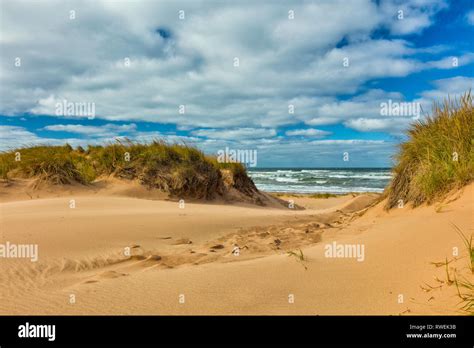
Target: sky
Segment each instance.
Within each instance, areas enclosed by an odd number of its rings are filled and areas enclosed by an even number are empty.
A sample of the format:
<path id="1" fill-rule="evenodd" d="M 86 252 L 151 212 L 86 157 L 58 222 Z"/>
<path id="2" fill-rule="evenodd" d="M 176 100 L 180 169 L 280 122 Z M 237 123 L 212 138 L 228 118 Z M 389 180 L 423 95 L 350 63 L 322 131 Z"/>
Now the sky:
<path id="1" fill-rule="evenodd" d="M 44 144 L 81 146 L 106 143 L 125 138 L 142 142 L 158 139 L 195 145 L 210 155 L 224 149 L 257 151 L 259 167 L 389 167 L 409 124 L 430 114 L 433 103 L 447 97 L 455 98 L 474 86 L 474 1 L 420 0 L 244 1 L 203 0 L 199 1 L 44 1 L 0 0 L 0 150 L 10 150 L 24 146 Z M 395 112 L 402 105 L 415 106 L 406 112 Z"/>

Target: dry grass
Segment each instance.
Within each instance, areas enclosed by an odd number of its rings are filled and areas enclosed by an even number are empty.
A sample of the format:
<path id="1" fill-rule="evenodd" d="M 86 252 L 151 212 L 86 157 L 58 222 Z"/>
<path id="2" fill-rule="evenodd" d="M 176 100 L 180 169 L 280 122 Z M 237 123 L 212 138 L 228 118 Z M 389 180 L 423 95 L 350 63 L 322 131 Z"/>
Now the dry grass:
<path id="1" fill-rule="evenodd" d="M 469 275 L 463 276 L 459 274 L 459 270 L 454 268 L 452 273 L 453 277 L 450 276 L 449 263 L 456 260 L 456 259 L 449 261 L 446 257 L 445 262 L 432 263 L 437 267 L 445 266 L 446 281 L 437 280 L 441 283 L 450 286 L 453 284 L 456 286 L 458 296 L 461 300 L 460 305 L 461 309 L 474 316 L 474 285 L 471 279 L 468 279 Z M 456 232 L 462 239 L 466 249 L 469 259 L 469 268 L 472 274 L 474 274 L 474 249 L 472 241 L 473 240 L 472 235 L 468 238 L 457 225 L 451 223 Z"/>
<path id="2" fill-rule="evenodd" d="M 298 249 L 298 252 L 293 251 L 289 251 L 287 252 L 288 256 L 293 257 L 295 257 L 297 260 L 304 268 L 306 270 L 308 269 L 304 262 L 308 261 L 307 260 L 303 253 L 304 252 L 300 249 Z"/>
<path id="3" fill-rule="evenodd" d="M 446 194 L 450 190 L 464 186 L 474 179 L 474 112 L 472 95 L 467 91 L 458 101 L 446 99 L 443 104 L 435 104 L 433 114 L 424 120 L 415 122 L 408 131 L 408 140 L 400 145 L 398 153 L 395 158 L 394 177 L 387 190 L 387 209 L 395 207 L 400 199 L 405 203 L 411 202 L 415 207 L 425 202 L 430 203 Z"/>
<path id="4" fill-rule="evenodd" d="M 454 273 L 454 281 L 453 281 L 456 286 L 458 295 L 461 300 L 461 309 L 473 315 L 474 315 L 474 284 L 471 280 L 460 276 L 459 279 L 455 271 Z M 471 274 L 474 274 L 474 253 L 473 236 L 467 237 L 458 226 L 452 223 L 453 227 L 461 238 L 466 248 L 467 253 L 469 257 L 469 267 L 471 271 Z"/>
<path id="5" fill-rule="evenodd" d="M 63 146 L 40 146 L 19 148 L 8 152 L 4 152 L 0 154 L 0 175 L 3 179 L 7 179 L 11 177 L 36 178 L 42 181 L 46 181 L 55 184 L 70 184 L 75 182 L 83 184 L 87 184 L 93 180 L 95 176 L 93 169 L 85 157 L 76 151 L 69 145 Z"/>
<path id="6" fill-rule="evenodd" d="M 458 226 L 453 223 L 451 223 L 453 227 L 461 238 L 466 248 L 466 250 L 469 256 L 469 267 L 471 271 L 472 274 L 474 274 L 474 250 L 473 237 L 472 235 L 468 238 L 462 231 Z"/>
<path id="7" fill-rule="evenodd" d="M 474 285 L 471 281 L 464 279 L 457 279 L 456 276 L 454 281 L 456 285 L 458 296 L 460 297 L 462 306 L 461 305 L 461 309 L 473 315 L 474 315 Z"/>
<path id="8" fill-rule="evenodd" d="M 14 177 L 33 178 L 55 184 L 70 184 L 74 183 L 87 184 L 104 175 L 111 175 L 124 179 L 137 180 L 142 184 L 150 188 L 155 188 L 168 192 L 173 196 L 212 199 L 216 195 L 222 193 L 224 186 L 221 170 L 226 170 L 232 173 L 234 187 L 242 191 L 248 190 L 253 193 L 256 189 L 243 166 L 238 163 L 218 163 L 215 158 L 207 156 L 196 148 L 183 144 L 170 144 L 160 140 L 155 140 L 147 144 L 139 143 L 126 140 L 113 143 L 103 146 L 89 146 L 85 149 L 81 147 L 74 149 L 69 145 L 61 146 L 40 146 L 26 147 L 0 153 L 0 177 L 7 180 Z M 22 157 L 16 162 L 17 153 Z"/>
<path id="9" fill-rule="evenodd" d="M 308 196 L 311 198 L 324 199 L 338 197 L 342 195 L 340 195 L 328 193 L 315 193 Z"/>

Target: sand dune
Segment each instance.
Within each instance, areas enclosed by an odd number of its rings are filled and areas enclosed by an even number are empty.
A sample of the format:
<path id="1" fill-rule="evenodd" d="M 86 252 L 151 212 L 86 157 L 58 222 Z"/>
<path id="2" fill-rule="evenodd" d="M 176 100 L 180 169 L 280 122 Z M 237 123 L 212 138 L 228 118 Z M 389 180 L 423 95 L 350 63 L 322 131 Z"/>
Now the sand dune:
<path id="1" fill-rule="evenodd" d="M 74 195 L 76 208 L 70 208 L 70 195 L 62 193 L 62 197 L 21 200 L 6 199 L 0 206 L 1 243 L 38 243 L 40 256 L 37 262 L 21 259 L 0 259 L 2 314 L 394 314 L 460 314 L 455 286 L 445 284 L 446 271 L 432 263 L 450 259 L 450 268 L 467 277 L 467 259 L 460 239 L 449 223 L 454 222 L 468 234 L 472 233 L 472 221 L 474 185 L 470 185 L 454 200 L 450 200 L 440 208 L 436 206 L 396 209 L 387 214 L 382 208 L 382 203 L 367 209 L 376 202 L 377 195 L 348 196 L 324 199 L 295 198 L 296 203 L 308 208 L 304 210 L 217 204 L 187 203 L 182 210 L 177 202 L 98 194 Z M 364 245 L 365 254 L 362 263 L 353 258 L 329 258 L 325 256 L 325 247 L 333 242 L 342 244 Z M 453 261 L 452 248 L 457 246 L 462 254 Z M 403 303 L 399 303 L 399 295 L 403 295 Z"/>

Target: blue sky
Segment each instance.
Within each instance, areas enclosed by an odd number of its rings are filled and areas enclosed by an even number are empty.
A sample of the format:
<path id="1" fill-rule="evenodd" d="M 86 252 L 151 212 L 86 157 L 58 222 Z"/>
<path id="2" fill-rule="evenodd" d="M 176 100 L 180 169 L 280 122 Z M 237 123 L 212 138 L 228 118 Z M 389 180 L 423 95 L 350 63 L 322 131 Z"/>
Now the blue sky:
<path id="1" fill-rule="evenodd" d="M 149 141 L 156 138 L 192 144 L 211 154 L 225 148 L 258 150 L 258 167 L 390 167 L 392 156 L 407 127 L 419 115 L 381 115 L 382 103 L 414 103 L 429 112 L 433 102 L 449 96 L 456 97 L 474 85 L 474 11 L 472 1 L 412 0 L 295 1 L 221 2 L 207 0 L 199 3 L 188 1 L 146 1 L 142 2 L 88 1 L 73 3 L 49 1 L 40 4 L 32 1 L 1 1 L 0 149 L 5 150 L 27 145 L 69 143 L 73 146 L 109 142 L 125 137 L 138 141 Z M 87 105 L 93 113 L 84 112 L 80 105 Z M 343 161 L 343 153 L 349 153 L 349 161 Z M 70 105 L 71 109 L 61 109 L 58 105 Z"/>

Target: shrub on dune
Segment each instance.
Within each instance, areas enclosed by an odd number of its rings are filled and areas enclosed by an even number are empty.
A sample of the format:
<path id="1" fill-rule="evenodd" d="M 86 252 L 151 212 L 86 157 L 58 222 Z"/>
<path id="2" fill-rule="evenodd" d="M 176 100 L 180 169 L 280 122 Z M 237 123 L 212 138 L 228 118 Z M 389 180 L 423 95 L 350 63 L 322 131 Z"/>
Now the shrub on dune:
<path id="1" fill-rule="evenodd" d="M 231 186 L 245 194 L 251 195 L 257 191 L 253 183 L 247 174 L 244 166 L 238 163 L 220 163 L 213 157 L 207 156 L 197 148 L 183 144 L 170 144 L 160 140 L 155 140 L 147 144 L 127 140 L 119 141 L 104 146 L 98 145 L 87 146 L 87 150 L 81 147 L 74 149 L 69 145 L 61 146 L 40 146 L 26 147 L 5 152 L 0 154 L 0 178 L 7 179 L 17 177 L 36 179 L 40 182 L 48 182 L 52 184 L 70 184 L 74 183 L 85 184 L 90 183 L 99 177 L 112 175 L 122 179 L 137 180 L 146 187 L 160 189 L 176 196 L 212 199 L 217 195 L 223 193 L 225 183 L 221 171 L 229 171 L 233 178 Z M 18 153 L 21 160 L 15 160 Z"/>
<path id="2" fill-rule="evenodd" d="M 73 149 L 69 144 L 62 146 L 42 146 L 26 147 L 3 153 L 0 155 L 1 171 L 1 175 L 5 180 L 10 176 L 16 177 L 35 178 L 41 181 L 46 181 L 55 184 L 69 184 L 76 183 L 86 184 L 90 182 L 95 178 L 95 174 L 92 168 L 81 154 Z"/>
<path id="3" fill-rule="evenodd" d="M 474 112 L 472 94 L 468 91 L 458 100 L 446 100 L 441 104 L 435 104 L 432 115 L 411 125 L 407 133 L 408 139 L 399 146 L 399 153 L 395 156 L 396 164 L 393 169 L 394 177 L 387 190 L 388 199 L 386 208 L 396 207 L 400 199 L 405 203 L 411 202 L 415 207 L 425 202 L 429 203 L 436 199 L 441 197 L 452 189 L 459 188 L 471 182 L 474 178 Z"/>

